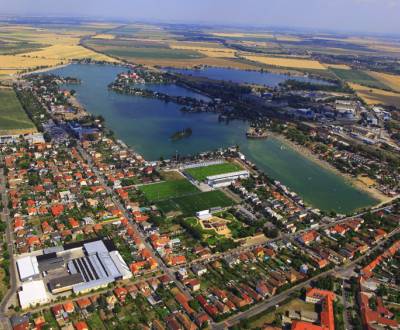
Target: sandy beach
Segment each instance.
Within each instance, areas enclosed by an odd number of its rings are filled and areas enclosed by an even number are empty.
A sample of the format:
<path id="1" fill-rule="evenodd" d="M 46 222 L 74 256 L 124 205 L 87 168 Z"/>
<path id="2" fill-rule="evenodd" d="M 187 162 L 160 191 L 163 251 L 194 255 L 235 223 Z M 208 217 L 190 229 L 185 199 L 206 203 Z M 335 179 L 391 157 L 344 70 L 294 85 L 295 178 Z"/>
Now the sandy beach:
<path id="1" fill-rule="evenodd" d="M 269 134 L 276 139 L 292 148 L 320 166 L 342 177 L 351 185 L 362 191 L 367 193 L 379 202 L 379 205 L 389 202 L 393 199 L 385 195 L 378 190 L 372 187 L 367 186 L 365 183 L 354 177 L 348 174 L 342 172 L 326 161 L 321 159 L 315 154 L 307 148 L 297 144 L 280 134 L 275 133 L 270 131 Z"/>

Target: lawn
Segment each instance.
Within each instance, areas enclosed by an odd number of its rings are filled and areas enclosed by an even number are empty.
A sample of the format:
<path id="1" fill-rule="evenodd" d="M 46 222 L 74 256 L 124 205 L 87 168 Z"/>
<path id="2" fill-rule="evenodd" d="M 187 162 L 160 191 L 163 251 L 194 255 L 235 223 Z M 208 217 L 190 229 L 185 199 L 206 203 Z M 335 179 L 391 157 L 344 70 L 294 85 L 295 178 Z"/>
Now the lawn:
<path id="1" fill-rule="evenodd" d="M 315 312 L 315 305 L 310 303 L 306 303 L 306 302 L 300 299 L 295 298 L 275 310 L 268 310 L 259 314 L 250 320 L 250 327 L 253 328 L 263 327 L 265 324 L 269 324 L 273 322 L 277 314 L 283 314 L 287 311 L 292 310 L 298 311 Z"/>
<path id="2" fill-rule="evenodd" d="M 91 316 L 87 319 L 87 322 L 91 330 L 92 329 L 101 330 L 106 329 L 97 312 L 92 313 L 94 314 L 89 315 Z"/>
<path id="3" fill-rule="evenodd" d="M 209 176 L 239 171 L 243 170 L 243 168 L 237 164 L 231 163 L 223 163 L 221 164 L 211 165 L 207 166 L 187 169 L 186 168 L 185 172 L 195 179 L 199 181 L 203 181 Z"/>
<path id="4" fill-rule="evenodd" d="M 181 210 L 185 216 L 190 216 L 194 215 L 198 211 L 204 210 L 216 207 L 226 207 L 234 205 L 234 202 L 222 192 L 217 190 L 214 191 L 199 193 L 172 199 L 164 201 L 157 203 L 158 206 L 163 212 L 168 213 L 168 212 Z"/>
<path id="5" fill-rule="evenodd" d="M 194 194 L 200 191 L 187 180 L 174 180 L 155 184 L 144 185 L 139 188 L 143 193 L 148 200 L 152 202 L 154 201 L 158 201 L 184 196 L 190 194 Z"/>
<path id="6" fill-rule="evenodd" d="M 330 68 L 331 71 L 335 73 L 335 75 L 339 77 L 339 78 L 348 82 L 354 83 L 370 87 L 381 88 L 385 89 L 389 88 L 386 85 L 379 81 L 375 78 L 362 71 L 349 69 L 351 70 L 349 70 L 336 68 Z"/>
<path id="7" fill-rule="evenodd" d="M 7 132 L 18 130 L 25 130 L 33 132 L 36 131 L 35 127 L 33 123 L 28 117 L 21 105 L 13 90 L 6 88 L 0 88 L 0 131 Z"/>

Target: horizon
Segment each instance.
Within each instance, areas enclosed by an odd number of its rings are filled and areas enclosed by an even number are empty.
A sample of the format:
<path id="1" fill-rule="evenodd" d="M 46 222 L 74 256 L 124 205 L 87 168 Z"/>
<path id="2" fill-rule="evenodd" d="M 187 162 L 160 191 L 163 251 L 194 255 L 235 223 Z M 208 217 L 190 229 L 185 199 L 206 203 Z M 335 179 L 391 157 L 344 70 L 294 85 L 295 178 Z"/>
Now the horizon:
<path id="1" fill-rule="evenodd" d="M 55 4 L 50 0 L 39 0 L 34 5 L 28 0 L 21 0 L 16 3 L 6 3 L 0 0 L 0 9 L 3 17 L 38 18 L 66 18 L 134 22 L 140 21 L 154 23 L 213 25 L 232 27 L 291 29 L 313 32 L 333 32 L 399 36 L 400 31 L 400 0 L 339 0 L 334 2 L 326 0 L 305 0 L 300 3 L 293 3 L 289 0 L 251 0 L 251 6 L 242 4 L 240 0 L 221 0 L 211 4 L 211 0 L 205 0 L 201 3 L 185 3 L 181 0 L 170 0 L 166 1 L 156 0 L 118 0 L 112 4 L 90 0 L 83 4 L 73 0 L 68 3 L 69 7 L 65 8 L 65 1 Z M 152 7 L 157 5 L 157 11 Z M 139 13 L 136 8 L 141 8 Z"/>

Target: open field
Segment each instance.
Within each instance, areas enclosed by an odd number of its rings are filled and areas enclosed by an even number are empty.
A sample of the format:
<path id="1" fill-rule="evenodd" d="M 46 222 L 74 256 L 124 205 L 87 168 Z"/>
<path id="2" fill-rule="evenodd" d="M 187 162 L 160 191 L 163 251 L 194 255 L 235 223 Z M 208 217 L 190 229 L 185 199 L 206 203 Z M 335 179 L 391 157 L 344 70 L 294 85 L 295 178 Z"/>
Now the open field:
<path id="1" fill-rule="evenodd" d="M 94 36 L 93 39 L 103 39 L 110 40 L 115 39 L 115 35 L 109 34 L 98 34 Z"/>
<path id="2" fill-rule="evenodd" d="M 255 64 L 250 64 L 235 58 L 233 50 L 221 47 L 216 43 L 214 48 L 208 43 L 197 43 L 191 42 L 186 43 L 156 39 L 138 39 L 136 38 L 131 40 L 125 39 L 103 40 L 105 39 L 92 39 L 85 41 L 85 45 L 97 51 L 132 63 L 150 66 L 186 68 L 190 68 L 201 65 L 237 68 L 238 69 L 258 69 L 259 67 Z"/>
<path id="3" fill-rule="evenodd" d="M 264 38 L 273 38 L 274 36 L 273 34 L 269 33 L 249 33 L 231 32 L 214 32 L 210 35 L 221 37 L 230 38 L 251 38 L 255 37 Z"/>
<path id="4" fill-rule="evenodd" d="M 393 75 L 385 73 L 369 71 L 368 74 L 376 79 L 393 90 L 393 91 L 400 92 L 400 76 L 398 75 Z"/>
<path id="5" fill-rule="evenodd" d="M 139 189 L 142 191 L 146 198 L 150 201 L 157 201 L 174 198 L 182 196 L 199 192 L 200 191 L 187 180 L 175 180 L 173 181 L 168 181 L 160 183 L 141 186 Z"/>
<path id="6" fill-rule="evenodd" d="M 115 60 L 109 57 L 87 49 L 79 45 L 81 37 L 92 35 L 96 33 L 96 29 L 104 29 L 103 25 L 93 25 L 73 27 L 63 26 L 58 30 L 54 25 L 49 28 L 14 25 L 6 25 L 0 26 L 0 70 L 2 76 L 27 71 L 31 71 L 39 68 L 56 66 L 72 59 L 90 58 L 96 60 L 101 60 L 115 62 Z"/>
<path id="7" fill-rule="evenodd" d="M 0 55 L 0 60 L 1 70 L 22 70 L 32 68 L 51 66 L 53 66 L 63 63 L 58 59 L 51 59 L 40 57 L 30 57 L 22 55 Z"/>
<path id="8" fill-rule="evenodd" d="M 295 58 L 273 57 L 264 56 L 256 55 L 244 55 L 244 58 L 248 59 L 248 60 L 257 62 L 268 65 L 281 67 L 292 68 L 303 69 L 307 69 L 326 70 L 326 67 L 317 61 L 308 59 Z"/>
<path id="9" fill-rule="evenodd" d="M 239 171 L 244 170 L 238 164 L 230 163 L 222 163 L 224 164 L 219 164 L 201 167 L 186 169 L 185 172 L 198 181 L 203 181 L 209 176 Z"/>
<path id="10" fill-rule="evenodd" d="M 357 95 L 363 99 L 368 105 L 376 105 L 380 104 L 391 105 L 395 106 L 400 107 L 400 93 L 391 92 L 374 88 L 366 87 L 358 84 L 350 83 L 350 87 L 356 91 Z"/>
<path id="11" fill-rule="evenodd" d="M 36 128 L 32 122 L 28 117 L 22 107 L 13 90 L 8 88 L 0 88 L 0 134 L 10 134 L 15 133 L 15 134 L 32 132 L 36 132 Z"/>
<path id="12" fill-rule="evenodd" d="M 269 324 L 274 321 L 277 314 L 285 314 L 286 311 L 296 311 L 315 312 L 315 305 L 310 303 L 306 303 L 306 302 L 300 299 L 294 299 L 272 311 L 267 311 L 260 314 L 251 319 L 250 325 L 249 329 L 262 328 L 265 324 Z"/>
<path id="13" fill-rule="evenodd" d="M 216 48 L 217 44 L 210 44 L 206 46 L 201 43 L 195 44 L 197 43 L 192 42 L 188 43 L 180 42 L 182 43 L 171 43 L 170 46 L 173 49 L 181 49 L 195 51 L 200 53 L 208 57 L 236 58 L 235 57 L 235 50 L 223 47 L 217 47 Z"/>
<path id="14" fill-rule="evenodd" d="M 50 60 L 67 60 L 89 58 L 100 61 L 116 62 L 114 59 L 108 56 L 101 54 L 95 52 L 79 45 L 75 44 L 65 45 L 59 44 L 47 47 L 41 50 L 25 54 L 24 56 L 32 58 L 42 58 Z"/>
<path id="15" fill-rule="evenodd" d="M 362 71 L 352 69 L 352 70 L 345 69 L 331 68 L 329 69 L 339 78 L 345 81 L 352 83 L 366 86 L 370 87 L 381 88 L 388 88 L 388 86 L 387 86 L 367 73 Z"/>
<path id="16" fill-rule="evenodd" d="M 328 68 L 339 69 L 346 70 L 350 70 L 351 68 L 350 66 L 343 64 L 323 64 Z"/>
<path id="17" fill-rule="evenodd" d="M 215 207 L 226 207 L 234 205 L 234 202 L 229 198 L 222 192 L 218 190 L 214 191 L 199 193 L 172 199 L 158 202 L 157 205 L 163 212 L 167 213 L 173 211 L 182 210 L 182 213 L 186 216 L 190 216 L 194 215 L 198 211 L 209 209 Z"/>

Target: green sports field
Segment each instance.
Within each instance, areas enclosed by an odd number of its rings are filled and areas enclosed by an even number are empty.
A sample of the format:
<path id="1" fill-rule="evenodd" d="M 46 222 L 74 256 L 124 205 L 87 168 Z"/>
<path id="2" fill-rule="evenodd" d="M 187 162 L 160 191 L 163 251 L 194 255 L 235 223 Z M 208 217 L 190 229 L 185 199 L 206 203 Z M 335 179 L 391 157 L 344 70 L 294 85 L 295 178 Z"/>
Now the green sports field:
<path id="1" fill-rule="evenodd" d="M 171 180 L 173 181 L 168 181 L 160 183 L 154 184 L 145 185 L 138 188 L 143 192 L 143 193 L 148 200 L 152 202 L 157 201 L 179 197 L 192 194 L 200 192 L 199 190 L 187 180 Z"/>
<path id="2" fill-rule="evenodd" d="M 35 127 L 32 121 L 27 116 L 15 94 L 14 90 L 7 88 L 0 88 L 0 132 L 7 134 L 11 134 L 16 130 L 20 130 L 35 131 Z"/>
<path id="3" fill-rule="evenodd" d="M 185 172 L 196 180 L 199 181 L 203 181 L 209 176 L 217 175 L 226 173 L 235 172 L 243 170 L 243 168 L 237 164 L 231 163 L 224 163 L 220 164 L 212 165 L 202 167 L 186 169 Z"/>
<path id="4" fill-rule="evenodd" d="M 165 214 L 172 211 L 182 211 L 183 215 L 188 216 L 193 216 L 198 211 L 209 209 L 216 207 L 226 207 L 234 205 L 234 202 L 221 191 L 214 191 L 199 193 L 171 199 L 158 202 L 157 205 Z"/>

